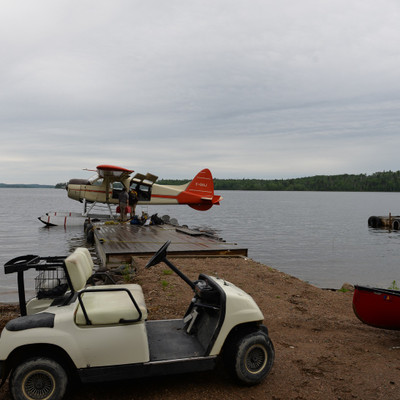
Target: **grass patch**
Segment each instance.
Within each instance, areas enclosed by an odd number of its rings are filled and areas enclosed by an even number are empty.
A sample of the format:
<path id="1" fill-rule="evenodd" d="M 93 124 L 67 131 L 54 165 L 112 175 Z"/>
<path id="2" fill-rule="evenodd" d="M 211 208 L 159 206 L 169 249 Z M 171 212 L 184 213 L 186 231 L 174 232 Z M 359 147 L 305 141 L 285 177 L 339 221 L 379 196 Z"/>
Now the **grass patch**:
<path id="1" fill-rule="evenodd" d="M 169 269 L 166 269 L 162 271 L 163 275 L 172 275 L 173 273 L 173 271 Z"/>
<path id="2" fill-rule="evenodd" d="M 165 289 L 169 286 L 169 282 L 165 280 L 163 280 L 162 279 L 161 284 L 163 288 L 164 289 Z"/>
<path id="3" fill-rule="evenodd" d="M 398 288 L 396 281 L 394 279 L 392 283 L 388 288 L 388 289 L 393 290 L 399 290 L 399 286 Z"/>

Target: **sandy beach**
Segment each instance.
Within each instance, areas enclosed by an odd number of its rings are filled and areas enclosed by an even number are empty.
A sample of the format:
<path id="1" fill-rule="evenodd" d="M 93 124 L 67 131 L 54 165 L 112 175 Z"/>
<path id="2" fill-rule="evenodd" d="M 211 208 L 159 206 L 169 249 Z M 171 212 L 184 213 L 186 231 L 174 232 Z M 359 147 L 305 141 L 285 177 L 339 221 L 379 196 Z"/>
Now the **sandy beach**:
<path id="1" fill-rule="evenodd" d="M 212 372 L 96 385 L 80 385 L 71 389 L 66 398 L 72 400 L 94 399 L 143 400 L 158 399 L 169 400 L 183 398 L 196 400 L 205 398 L 222 400 L 235 399 L 311 400 L 324 399 L 400 399 L 400 331 L 381 330 L 362 324 L 355 316 L 352 309 L 352 292 L 322 290 L 298 279 L 249 259 L 237 258 L 184 258 L 173 260 L 192 280 L 201 272 L 225 278 L 251 294 L 264 313 L 265 322 L 275 347 L 276 357 L 272 371 L 264 382 L 254 387 L 237 386 L 226 373 L 222 365 Z M 164 264 L 145 270 L 146 260 L 135 259 L 137 271 L 133 281 L 142 285 L 149 312 L 149 319 L 181 318 L 192 296 L 190 288 L 176 275 L 166 273 L 167 268 Z M 8 320 L 18 315 L 18 308 L 13 305 L 1 305 L 1 330 Z M 7 384 L 0 389 L 0 397 L 5 400 L 11 399 Z M 112 337 L 108 345 L 112 346 Z"/>

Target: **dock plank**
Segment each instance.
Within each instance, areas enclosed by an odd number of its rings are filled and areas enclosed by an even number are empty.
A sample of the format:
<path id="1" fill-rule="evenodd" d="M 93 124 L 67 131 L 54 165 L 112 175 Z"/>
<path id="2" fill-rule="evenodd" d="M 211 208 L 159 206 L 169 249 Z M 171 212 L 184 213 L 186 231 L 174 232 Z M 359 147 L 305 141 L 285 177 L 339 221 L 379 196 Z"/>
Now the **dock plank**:
<path id="1" fill-rule="evenodd" d="M 96 247 L 104 265 L 111 263 L 122 262 L 130 262 L 133 256 L 152 256 L 166 241 L 170 240 L 171 244 L 168 250 L 168 254 L 172 256 L 247 256 L 248 250 L 240 247 L 234 243 L 228 243 L 209 236 L 210 235 L 192 234 L 177 227 L 170 225 L 157 225 L 143 226 L 124 224 L 116 225 L 96 225 L 94 232 Z"/>

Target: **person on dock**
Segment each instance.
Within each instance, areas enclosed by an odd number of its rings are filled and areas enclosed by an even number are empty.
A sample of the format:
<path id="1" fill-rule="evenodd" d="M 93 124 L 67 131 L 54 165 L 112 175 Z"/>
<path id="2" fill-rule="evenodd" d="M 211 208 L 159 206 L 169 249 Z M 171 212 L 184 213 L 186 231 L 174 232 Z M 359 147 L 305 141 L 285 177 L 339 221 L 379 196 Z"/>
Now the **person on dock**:
<path id="1" fill-rule="evenodd" d="M 132 220 L 135 215 L 136 206 L 138 202 L 138 197 L 137 192 L 133 189 L 131 189 L 129 195 L 129 204 L 131 208 L 130 217 Z"/>
<path id="2" fill-rule="evenodd" d="M 121 219 L 123 222 L 126 221 L 126 217 L 128 204 L 129 200 L 129 196 L 125 187 L 126 186 L 124 186 L 121 193 L 119 195 L 119 203 Z"/>

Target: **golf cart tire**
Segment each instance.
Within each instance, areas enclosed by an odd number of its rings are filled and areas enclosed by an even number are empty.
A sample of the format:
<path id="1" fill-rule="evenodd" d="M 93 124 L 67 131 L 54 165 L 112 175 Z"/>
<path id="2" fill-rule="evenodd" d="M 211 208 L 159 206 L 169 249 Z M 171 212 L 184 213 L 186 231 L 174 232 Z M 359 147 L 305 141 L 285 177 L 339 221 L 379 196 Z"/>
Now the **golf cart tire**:
<path id="1" fill-rule="evenodd" d="M 225 350 L 225 363 L 228 370 L 234 378 L 240 383 L 249 386 L 255 385 L 259 383 L 267 376 L 271 369 L 274 362 L 275 353 L 273 345 L 267 334 L 262 329 L 257 331 L 247 334 L 230 343 L 229 347 Z"/>
<path id="2" fill-rule="evenodd" d="M 13 399 L 18 400 L 61 400 L 64 396 L 66 391 L 68 380 L 67 374 L 63 367 L 55 361 L 51 359 L 42 357 L 35 357 L 22 362 L 13 370 L 10 381 L 10 389 Z"/>

